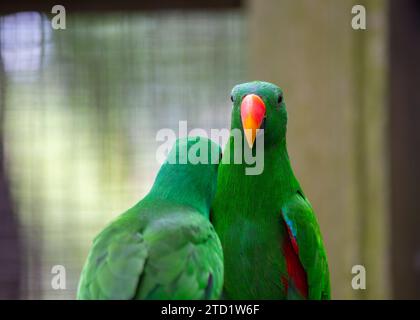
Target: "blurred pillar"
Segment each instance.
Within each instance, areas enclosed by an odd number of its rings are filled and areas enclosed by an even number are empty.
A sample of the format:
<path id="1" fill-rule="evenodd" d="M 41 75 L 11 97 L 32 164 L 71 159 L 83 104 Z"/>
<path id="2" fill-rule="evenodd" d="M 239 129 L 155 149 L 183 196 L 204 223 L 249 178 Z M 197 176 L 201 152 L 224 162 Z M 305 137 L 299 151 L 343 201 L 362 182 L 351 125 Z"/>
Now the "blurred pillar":
<path id="1" fill-rule="evenodd" d="M 419 92 L 420 78 L 420 2 L 415 0 L 390 2 L 390 12 L 391 25 L 390 34 L 390 81 L 391 103 L 390 113 L 391 123 L 390 137 L 391 145 L 392 218 L 392 273 L 395 298 L 402 299 L 420 299 L 420 206 L 419 195 L 420 169 L 420 96 Z"/>
<path id="2" fill-rule="evenodd" d="M 18 230 L 18 223 L 13 208 L 6 169 L 5 167 L 3 126 L 4 122 L 6 83 L 6 78 L 2 59 L 0 51 L 0 299 L 18 299 L 20 296 L 20 278 L 21 272 L 20 242 Z M 0 47 L 1 49 L 1 40 Z"/>
<path id="3" fill-rule="evenodd" d="M 353 1 L 269 0 L 264 1 L 248 0 L 247 7 L 249 18 L 251 80 L 256 79 L 274 82 L 283 88 L 289 115 L 288 136 L 288 146 L 293 167 L 318 216 L 329 259 L 332 284 L 332 297 L 338 299 L 361 298 L 389 298 L 389 269 L 387 223 L 389 212 L 386 127 L 387 123 L 386 58 L 386 19 L 386 1 L 357 1 L 365 6 L 367 11 L 367 30 L 353 30 L 351 25 Z M 351 286 L 353 265 L 365 265 L 367 277 L 367 290 L 354 290 Z"/>

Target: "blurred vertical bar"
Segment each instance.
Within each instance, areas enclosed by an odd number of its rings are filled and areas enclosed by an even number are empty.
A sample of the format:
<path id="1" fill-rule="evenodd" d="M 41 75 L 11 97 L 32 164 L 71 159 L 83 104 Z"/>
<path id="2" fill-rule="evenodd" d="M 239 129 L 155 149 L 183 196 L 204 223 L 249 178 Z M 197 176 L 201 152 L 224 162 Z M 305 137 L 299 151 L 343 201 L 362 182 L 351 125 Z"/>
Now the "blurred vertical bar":
<path id="1" fill-rule="evenodd" d="M 386 1 L 313 1 L 309 0 L 287 1 L 268 0 L 263 3 L 256 0 L 248 0 L 247 5 L 250 22 L 249 26 L 250 42 L 250 65 L 252 78 L 275 82 L 285 90 L 285 98 L 289 114 L 288 137 L 289 152 L 294 170 L 304 189 L 314 207 L 320 223 L 329 258 L 332 286 L 332 297 L 336 299 L 375 298 L 387 298 L 389 294 L 387 221 L 389 217 L 386 136 L 387 113 L 386 104 L 386 77 L 387 71 L 386 44 Z M 364 4 L 367 10 L 367 30 L 353 30 L 351 26 L 352 15 L 351 10 L 354 4 Z M 353 265 L 366 266 L 367 284 L 366 290 L 354 290 L 351 285 Z"/>
<path id="2" fill-rule="evenodd" d="M 366 268 L 367 276 L 366 283 L 367 291 L 358 291 L 360 298 L 381 299 L 390 297 L 390 247 L 389 222 L 390 218 L 389 157 L 388 128 L 389 124 L 388 109 L 388 100 L 389 94 L 387 89 L 388 79 L 388 25 L 387 2 L 383 0 L 364 0 L 357 3 L 366 7 L 367 29 L 362 31 L 353 31 L 353 55 L 355 114 L 354 130 L 356 137 L 355 142 L 357 197 L 359 234 L 360 238 L 359 245 L 360 260 Z"/>
<path id="3" fill-rule="evenodd" d="M 420 78 L 420 2 L 415 0 L 390 2 L 390 18 L 391 22 L 390 35 L 390 82 L 391 104 L 390 110 L 391 126 L 390 131 L 391 153 L 392 211 L 392 271 L 394 292 L 397 299 L 420 299 L 420 209 L 419 192 L 420 170 L 420 96 L 419 92 Z"/>
<path id="4" fill-rule="evenodd" d="M 6 99 L 5 94 L 7 81 L 2 57 L 0 49 L 0 299 L 18 299 L 20 296 L 20 285 L 21 259 L 20 255 L 21 249 L 19 236 L 17 219 L 14 213 L 7 174 L 5 167 L 3 131 L 4 129 L 4 115 Z M 2 48 L 2 43 L 0 38 L 0 48 Z"/>

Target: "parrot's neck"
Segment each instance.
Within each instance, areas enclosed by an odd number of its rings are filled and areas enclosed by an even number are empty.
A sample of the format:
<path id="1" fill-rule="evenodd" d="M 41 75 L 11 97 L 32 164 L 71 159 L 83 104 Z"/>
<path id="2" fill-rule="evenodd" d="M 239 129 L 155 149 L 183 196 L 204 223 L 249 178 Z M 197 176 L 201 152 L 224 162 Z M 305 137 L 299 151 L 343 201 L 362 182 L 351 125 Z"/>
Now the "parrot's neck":
<path id="1" fill-rule="evenodd" d="M 227 206 L 239 206 L 242 210 L 232 210 L 224 208 L 233 214 L 245 215 L 257 217 L 258 216 L 263 219 L 265 214 L 272 214 L 278 216 L 280 209 L 293 193 L 301 190 L 298 182 L 291 167 L 286 145 L 286 140 L 285 139 L 274 145 L 266 144 L 264 151 L 264 168 L 260 175 L 246 175 L 245 170 L 248 164 L 221 164 L 219 167 L 219 176 L 217 194 L 233 199 Z M 229 146 L 232 153 L 234 144 L 230 141 Z"/>
<path id="2" fill-rule="evenodd" d="M 205 197 L 201 196 L 196 190 L 192 190 L 192 184 L 187 180 L 189 179 L 177 181 L 170 179 L 163 184 L 161 180 L 159 184 L 155 183 L 148 195 L 140 203 L 149 203 L 147 202 L 156 203 L 156 201 L 161 203 L 164 202 L 172 206 L 177 205 L 180 207 L 188 207 L 192 209 L 196 209 L 199 213 L 207 218 L 209 217 L 209 209 L 210 205 Z"/>
<path id="3" fill-rule="evenodd" d="M 300 188 L 299 184 L 295 176 L 291 166 L 286 143 L 286 138 L 283 138 L 277 145 L 266 145 L 264 151 L 264 169 L 260 176 L 257 176 L 256 180 L 260 181 L 262 190 L 267 190 L 271 192 L 271 188 L 274 189 L 279 199 L 283 200 L 290 195 L 297 192 Z"/>

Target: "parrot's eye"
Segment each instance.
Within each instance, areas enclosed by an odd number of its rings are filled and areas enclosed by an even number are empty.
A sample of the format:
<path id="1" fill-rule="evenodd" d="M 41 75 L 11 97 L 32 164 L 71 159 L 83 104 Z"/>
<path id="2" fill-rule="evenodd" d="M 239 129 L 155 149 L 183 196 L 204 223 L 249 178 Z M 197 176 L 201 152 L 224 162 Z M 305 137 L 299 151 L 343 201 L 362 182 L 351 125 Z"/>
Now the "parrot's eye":
<path id="1" fill-rule="evenodd" d="M 283 96 L 281 95 L 280 94 L 278 98 L 278 102 L 280 105 L 283 101 Z"/>
<path id="2" fill-rule="evenodd" d="M 233 94 L 232 96 L 231 94 L 230 98 L 233 103 L 234 101 Z"/>

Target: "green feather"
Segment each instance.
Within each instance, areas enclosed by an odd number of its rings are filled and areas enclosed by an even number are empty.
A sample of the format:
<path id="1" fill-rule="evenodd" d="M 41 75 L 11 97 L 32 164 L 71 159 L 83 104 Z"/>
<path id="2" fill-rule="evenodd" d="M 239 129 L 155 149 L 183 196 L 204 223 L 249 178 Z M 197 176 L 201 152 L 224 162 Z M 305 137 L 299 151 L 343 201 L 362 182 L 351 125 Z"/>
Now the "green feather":
<path id="1" fill-rule="evenodd" d="M 220 297 L 223 281 L 223 255 L 221 245 L 213 227 L 209 221 L 209 209 L 215 193 L 217 174 L 217 164 L 208 163 L 194 164 L 171 164 L 167 161 L 161 168 L 151 190 L 147 196 L 132 208 L 125 212 L 103 230 L 95 239 L 82 272 L 77 295 L 78 299 L 214 299 Z M 193 147 L 209 154 L 214 153 L 220 154 L 220 148 L 209 140 L 204 138 L 179 139 L 169 154 L 168 159 L 172 156 L 178 157 L 183 146 L 188 151 Z"/>
<path id="2" fill-rule="evenodd" d="M 289 202 L 284 205 L 282 211 L 283 218 L 295 235 L 299 250 L 299 258 L 307 274 L 308 287 L 309 291 L 309 299 L 330 299 L 330 285 L 328 264 L 325 250 L 323 244 L 319 227 L 312 208 L 306 197 L 296 194 L 290 198 Z"/>
<path id="3" fill-rule="evenodd" d="M 236 86 L 232 92 L 233 106 L 232 110 L 231 129 L 242 129 L 240 107 L 243 96 L 252 93 L 261 97 L 266 107 L 264 138 L 264 171 L 259 175 L 245 175 L 246 163 L 234 164 L 234 153 L 245 151 L 235 148 L 234 135 L 230 137 L 225 150 L 224 157 L 230 156 L 227 162 L 223 157 L 219 170 L 217 191 L 212 210 L 212 221 L 223 245 L 225 264 L 225 278 L 224 293 L 227 298 L 238 299 L 285 299 L 293 297 L 280 279 L 288 277 L 285 257 L 281 245 L 289 235 L 282 220 L 286 217 L 298 231 L 297 240 L 299 247 L 299 259 L 308 276 L 309 290 L 309 298 L 329 298 L 329 278 L 327 261 L 318 225 L 314 214 L 307 200 L 301 200 L 298 195 L 303 193 L 291 167 L 286 145 L 286 136 L 287 114 L 282 90 L 273 84 L 256 81 Z M 243 142 L 243 147 L 248 148 L 247 143 Z"/>

